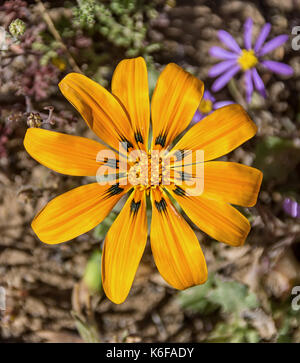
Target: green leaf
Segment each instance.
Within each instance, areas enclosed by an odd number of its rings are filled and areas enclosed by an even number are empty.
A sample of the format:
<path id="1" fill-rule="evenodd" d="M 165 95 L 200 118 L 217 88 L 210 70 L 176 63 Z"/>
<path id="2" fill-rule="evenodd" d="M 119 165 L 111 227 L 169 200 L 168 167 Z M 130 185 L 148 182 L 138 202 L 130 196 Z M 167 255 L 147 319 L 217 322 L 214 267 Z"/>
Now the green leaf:
<path id="1" fill-rule="evenodd" d="M 223 343 L 255 343 L 261 340 L 257 331 L 252 328 L 245 322 L 241 319 L 232 319 L 225 322 L 221 322 L 217 324 L 215 328 L 212 332 L 209 337 L 208 342 Z"/>
<path id="2" fill-rule="evenodd" d="M 183 309 L 204 314 L 208 314 L 217 309 L 219 306 L 211 302 L 206 298 L 209 292 L 213 287 L 213 282 L 214 280 L 213 275 L 210 275 L 206 283 L 205 284 L 192 287 L 183 291 L 178 294 L 179 302 Z"/>
<path id="3" fill-rule="evenodd" d="M 211 313 L 220 307 L 224 313 L 231 313 L 239 317 L 243 311 L 257 308 L 259 305 L 256 295 L 250 292 L 247 286 L 235 281 L 224 281 L 215 275 L 211 274 L 206 283 L 202 285 L 196 286 L 181 292 L 178 294 L 179 302 L 184 309 L 205 314 Z"/>
<path id="4" fill-rule="evenodd" d="M 207 296 L 207 299 L 212 303 L 219 305 L 225 313 L 233 313 L 239 315 L 244 311 L 257 308 L 259 306 L 259 302 L 254 294 L 250 292 L 247 286 L 235 281 L 223 281 L 219 278 L 215 277 L 216 288 L 210 291 Z"/>
<path id="5" fill-rule="evenodd" d="M 100 250 L 96 250 L 92 255 L 88 261 L 86 267 L 83 278 L 83 280 L 88 289 L 92 294 L 95 293 L 100 293 L 102 289 L 101 272 L 101 258 L 102 254 Z"/>
<path id="6" fill-rule="evenodd" d="M 90 343 L 98 343 L 100 342 L 99 335 L 97 328 L 94 323 L 88 323 L 87 321 L 83 321 L 81 317 L 74 311 L 71 312 L 71 313 L 75 321 L 75 324 L 78 331 L 81 337 L 85 342 Z"/>

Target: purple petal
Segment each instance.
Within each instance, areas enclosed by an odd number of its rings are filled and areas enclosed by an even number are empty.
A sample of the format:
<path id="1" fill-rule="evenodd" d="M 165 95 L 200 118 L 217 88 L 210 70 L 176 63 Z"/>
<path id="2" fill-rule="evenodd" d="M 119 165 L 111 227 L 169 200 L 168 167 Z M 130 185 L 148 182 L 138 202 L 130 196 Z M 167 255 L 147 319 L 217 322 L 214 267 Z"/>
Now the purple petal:
<path id="1" fill-rule="evenodd" d="M 252 76 L 254 83 L 255 88 L 256 88 L 261 95 L 265 98 L 266 97 L 266 93 L 264 84 L 261 78 L 256 69 L 257 68 L 253 68 L 252 71 Z"/>
<path id="2" fill-rule="evenodd" d="M 271 25 L 270 23 L 266 23 L 263 27 L 257 39 L 254 47 L 254 51 L 257 52 L 258 52 L 268 36 L 271 29 Z"/>
<path id="3" fill-rule="evenodd" d="M 252 75 L 251 70 L 249 70 L 245 72 L 244 81 L 245 79 L 246 96 L 247 103 L 250 103 L 251 101 L 253 90 L 253 86 Z"/>
<path id="4" fill-rule="evenodd" d="M 266 43 L 265 44 L 258 53 L 260 57 L 270 52 L 279 47 L 288 40 L 288 35 L 280 35 L 278 36 Z"/>
<path id="5" fill-rule="evenodd" d="M 248 50 L 250 50 L 252 46 L 252 34 L 253 20 L 250 18 L 248 18 L 245 23 L 244 26 L 244 38 L 245 48 Z"/>
<path id="6" fill-rule="evenodd" d="M 214 46 L 210 48 L 209 52 L 211 56 L 221 59 L 237 59 L 237 55 L 234 53 L 228 51 L 222 48 L 217 46 Z"/>
<path id="7" fill-rule="evenodd" d="M 283 208 L 286 213 L 295 218 L 298 217 L 300 217 L 300 210 L 299 205 L 296 201 L 289 199 L 291 198 L 286 198 L 283 203 Z"/>
<path id="8" fill-rule="evenodd" d="M 230 101 L 218 101 L 220 102 L 216 102 L 214 105 L 213 109 L 215 110 L 226 106 L 232 104 L 234 104 L 234 102 Z"/>
<path id="9" fill-rule="evenodd" d="M 284 75 L 289 76 L 293 74 L 293 68 L 286 64 L 279 62 L 268 60 L 266 60 L 261 62 L 261 64 L 265 66 L 268 69 L 274 72 L 275 73 Z"/>
<path id="10" fill-rule="evenodd" d="M 204 117 L 204 115 L 198 110 L 197 110 L 194 115 L 192 120 L 191 123 L 193 123 L 193 124 L 198 122 L 202 120 Z"/>
<path id="11" fill-rule="evenodd" d="M 204 90 L 203 99 L 208 100 L 209 100 L 213 103 L 215 102 L 215 98 L 211 93 L 210 91 L 206 90 L 205 92 Z"/>
<path id="12" fill-rule="evenodd" d="M 221 89 L 229 82 L 231 78 L 233 78 L 235 74 L 239 72 L 240 68 L 240 66 L 238 65 L 236 65 L 228 71 L 215 80 L 215 81 L 212 86 L 212 90 L 215 92 L 219 91 Z"/>
<path id="13" fill-rule="evenodd" d="M 293 201 L 291 205 L 291 213 L 292 217 L 296 218 L 298 215 L 297 210 L 298 212 L 298 206 L 297 202 Z"/>
<path id="14" fill-rule="evenodd" d="M 290 212 L 291 202 L 292 202 L 290 198 L 285 198 L 283 202 L 283 208 L 286 213 L 289 213 Z"/>
<path id="15" fill-rule="evenodd" d="M 224 30 L 220 30 L 219 32 L 218 30 L 218 36 L 221 42 L 234 52 L 239 54 L 241 51 L 240 47 L 239 46 L 235 40 L 228 32 Z"/>
<path id="16" fill-rule="evenodd" d="M 223 73 L 230 68 L 236 64 L 236 60 L 228 60 L 219 63 L 215 65 L 209 70 L 208 75 L 211 77 L 215 77 Z"/>
<path id="17" fill-rule="evenodd" d="M 285 206 L 288 207 L 291 205 L 292 200 L 289 198 L 285 198 L 283 204 L 284 208 Z"/>

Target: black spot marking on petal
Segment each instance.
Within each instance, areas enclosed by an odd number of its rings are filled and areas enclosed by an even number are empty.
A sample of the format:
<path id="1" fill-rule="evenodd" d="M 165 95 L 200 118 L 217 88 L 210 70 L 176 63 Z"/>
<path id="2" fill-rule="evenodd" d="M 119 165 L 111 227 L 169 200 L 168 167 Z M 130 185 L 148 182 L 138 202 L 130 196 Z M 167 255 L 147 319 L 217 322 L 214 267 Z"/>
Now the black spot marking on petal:
<path id="1" fill-rule="evenodd" d="M 166 143 L 166 134 L 164 134 L 160 133 L 156 138 L 155 141 L 155 145 L 162 145 L 160 146 L 164 147 Z"/>
<path id="2" fill-rule="evenodd" d="M 117 183 L 113 185 L 109 188 L 108 189 L 105 194 L 106 194 L 106 198 L 108 198 L 112 196 L 117 195 L 123 192 L 124 190 L 124 188 L 120 188 L 119 185 L 119 183 Z"/>
<path id="3" fill-rule="evenodd" d="M 141 143 L 143 144 L 144 142 L 143 137 L 140 131 L 138 129 L 135 133 L 135 139 L 137 143 Z"/>
<path id="4" fill-rule="evenodd" d="M 180 161 L 184 159 L 185 155 L 185 150 L 177 150 L 174 155 L 176 156 L 176 161 Z"/>
<path id="5" fill-rule="evenodd" d="M 179 196 L 186 196 L 186 194 L 185 190 L 178 186 L 176 186 L 175 190 L 174 188 L 174 193 Z"/>
<path id="6" fill-rule="evenodd" d="M 133 145 L 126 137 L 122 136 L 121 139 L 122 143 L 126 143 L 127 152 L 131 149 L 133 149 Z"/>
<path id="7" fill-rule="evenodd" d="M 192 179 L 192 175 L 189 173 L 181 171 L 176 171 L 178 172 L 180 176 L 179 178 L 183 181 L 190 181 Z"/>
<path id="8" fill-rule="evenodd" d="M 155 205 L 159 213 L 166 212 L 167 203 L 166 202 L 164 198 L 163 198 L 158 202 L 159 201 L 155 201 Z"/>
<path id="9" fill-rule="evenodd" d="M 132 215 L 136 215 L 141 205 L 141 201 L 135 202 L 134 198 L 131 202 L 130 208 L 130 212 L 134 214 Z"/>

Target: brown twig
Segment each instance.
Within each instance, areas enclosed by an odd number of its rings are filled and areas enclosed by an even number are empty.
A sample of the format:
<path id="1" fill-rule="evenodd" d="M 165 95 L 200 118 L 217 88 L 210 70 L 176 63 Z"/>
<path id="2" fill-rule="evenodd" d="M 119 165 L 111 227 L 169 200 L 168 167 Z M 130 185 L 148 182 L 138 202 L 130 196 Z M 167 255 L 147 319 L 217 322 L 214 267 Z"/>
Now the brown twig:
<path id="1" fill-rule="evenodd" d="M 68 62 L 75 72 L 79 73 L 83 73 L 82 72 L 64 43 L 51 18 L 47 11 L 47 10 L 41 0 L 36 0 L 37 4 L 37 6 L 50 31 L 56 40 L 64 51 L 67 57 Z"/>

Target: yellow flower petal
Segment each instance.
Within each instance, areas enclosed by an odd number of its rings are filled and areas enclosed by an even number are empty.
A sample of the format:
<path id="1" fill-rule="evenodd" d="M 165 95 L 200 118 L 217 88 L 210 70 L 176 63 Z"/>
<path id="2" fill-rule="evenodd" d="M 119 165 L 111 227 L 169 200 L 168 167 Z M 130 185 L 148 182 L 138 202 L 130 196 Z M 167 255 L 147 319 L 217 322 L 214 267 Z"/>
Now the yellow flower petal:
<path id="1" fill-rule="evenodd" d="M 130 121 L 123 107 L 116 98 L 103 87 L 85 76 L 77 73 L 69 73 L 59 84 L 60 89 L 63 94 L 82 116 L 89 126 L 98 136 L 98 137 L 117 150 L 119 149 L 119 142 L 126 141 L 130 147 L 130 145 L 135 145 L 134 137 Z"/>
<path id="2" fill-rule="evenodd" d="M 120 62 L 114 72 L 112 80 L 112 92 L 121 102 L 125 107 L 130 117 L 136 141 L 145 151 L 148 147 L 148 137 L 150 118 L 149 93 L 148 84 L 148 77 L 146 63 L 142 57 L 131 59 L 126 59 Z"/>
<path id="3" fill-rule="evenodd" d="M 192 127 L 179 141 L 174 147 L 174 150 L 204 150 L 204 160 L 206 161 L 214 159 L 224 155 L 235 149 L 243 143 L 254 136 L 257 130 L 256 126 L 242 107 L 238 103 L 220 108 L 209 115 Z"/>
<path id="4" fill-rule="evenodd" d="M 27 130 L 24 140 L 24 145 L 27 152 L 36 160 L 43 165 L 55 171 L 63 174 L 81 176 L 95 176 L 99 167 L 104 163 L 97 159 L 97 155 L 101 150 L 105 150 L 108 148 L 95 141 L 83 137 L 68 135 L 57 132 L 35 128 L 31 128 Z"/>
<path id="5" fill-rule="evenodd" d="M 104 291 L 108 298 L 117 304 L 122 303 L 126 298 L 129 292 L 141 258 L 144 251 L 147 239 L 147 229 L 146 206 L 145 193 L 136 191 L 130 196 L 122 210 L 108 232 L 104 243 L 104 247 L 102 257 L 102 278 Z"/>
<path id="6" fill-rule="evenodd" d="M 155 262 L 160 273 L 165 280 L 172 286 L 177 289 L 185 289 L 192 286 L 204 283 L 207 278 L 207 269 L 205 259 L 199 243 L 195 234 L 191 228 L 183 218 L 176 210 L 170 201 L 167 195 L 157 190 L 153 190 L 151 195 L 152 205 L 152 216 L 150 237 L 152 250 Z"/>
<path id="7" fill-rule="evenodd" d="M 254 206 L 256 203 L 263 176 L 260 170 L 240 164 L 232 162 L 213 161 L 204 163 L 204 191 L 203 196 L 210 199 L 221 200 L 229 203 L 246 207 Z"/>
<path id="8" fill-rule="evenodd" d="M 193 165 L 182 168 L 177 167 L 173 169 L 175 184 L 181 185 L 185 188 L 193 188 L 192 183 L 203 182 L 204 189 L 202 195 L 205 198 L 224 201 L 228 203 L 246 207 L 254 206 L 256 203 L 262 180 L 263 175 L 260 170 L 244 165 L 232 162 L 214 161 L 203 163 L 204 170 L 202 176 L 197 174 L 196 166 L 197 167 L 201 166 L 201 164 Z M 184 180 L 189 180 L 189 185 Z M 181 180 L 183 184 L 179 184 Z"/>
<path id="9" fill-rule="evenodd" d="M 151 112 L 153 131 L 153 138 L 152 147 L 155 148 L 167 147 L 190 123 L 200 103 L 204 90 L 204 86 L 202 82 L 175 64 L 169 63 L 165 68 L 159 77 L 156 87 L 154 91 L 151 103 Z"/>
<path id="10" fill-rule="evenodd" d="M 32 228 L 42 242 L 50 244 L 55 244 L 67 241 L 87 232 L 92 229 L 103 220 L 112 209 L 117 202 L 126 191 L 117 185 L 107 186 L 100 186 L 97 182 L 92 184 L 84 185 L 69 191 L 53 199 L 37 214 L 32 223 Z"/>
<path id="11" fill-rule="evenodd" d="M 202 230 L 213 238 L 221 242 L 223 242 L 233 246 L 239 246 L 243 244 L 250 230 L 250 224 L 247 218 L 244 216 L 236 209 L 230 205 L 222 201 L 214 200 L 199 196 L 186 196 L 183 188 L 178 186 L 174 188 L 169 187 L 168 189 L 181 206 L 184 211 L 192 221 L 196 225 Z"/>

